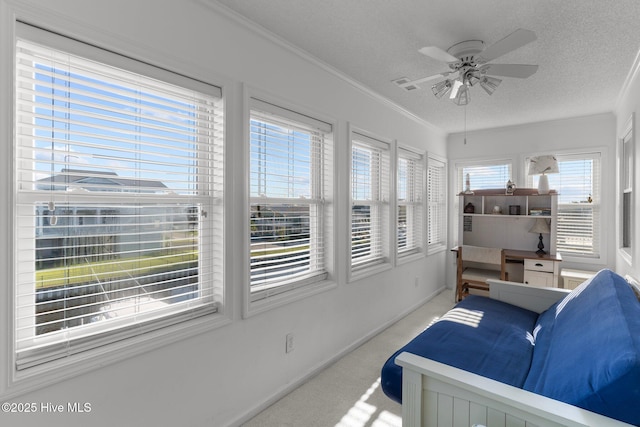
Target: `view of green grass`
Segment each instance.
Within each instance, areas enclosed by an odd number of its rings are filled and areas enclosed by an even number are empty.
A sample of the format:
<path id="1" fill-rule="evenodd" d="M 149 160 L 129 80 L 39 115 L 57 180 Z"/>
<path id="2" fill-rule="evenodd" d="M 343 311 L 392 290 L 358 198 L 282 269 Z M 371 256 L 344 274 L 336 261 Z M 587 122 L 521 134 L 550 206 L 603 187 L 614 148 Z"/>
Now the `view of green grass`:
<path id="1" fill-rule="evenodd" d="M 251 251 L 251 256 L 274 256 L 288 253 L 309 251 L 309 245 L 305 245 L 303 246 L 281 247 L 271 247 L 263 249 L 254 250 L 253 248 Z"/>
<path id="2" fill-rule="evenodd" d="M 129 277 L 129 272 L 135 270 L 137 276 L 151 274 L 159 272 L 171 265 L 175 266 L 181 263 L 190 263 L 198 260 L 198 251 L 186 251 L 181 253 L 165 255 L 161 255 L 102 261 L 36 270 L 36 289 L 41 289 L 69 285 L 78 285 L 99 280 L 112 280 Z"/>

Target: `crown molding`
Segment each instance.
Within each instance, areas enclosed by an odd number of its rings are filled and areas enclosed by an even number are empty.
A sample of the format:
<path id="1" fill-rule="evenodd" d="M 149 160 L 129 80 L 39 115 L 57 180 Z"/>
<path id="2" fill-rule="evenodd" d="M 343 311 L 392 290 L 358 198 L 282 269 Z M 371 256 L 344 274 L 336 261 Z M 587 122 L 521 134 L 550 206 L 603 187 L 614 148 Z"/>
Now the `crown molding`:
<path id="1" fill-rule="evenodd" d="M 632 66 L 623 84 L 619 93 L 614 107 L 616 112 L 621 108 L 624 97 L 633 81 L 637 79 L 640 72 L 640 51 L 638 51 L 635 58 Z"/>
<path id="2" fill-rule="evenodd" d="M 232 81 L 229 77 L 201 65 L 178 52 L 170 52 L 155 44 L 145 42 L 93 24 L 77 18 L 71 17 L 57 10 L 53 4 L 44 6 L 31 0 L 0 0 L 0 3 L 5 4 L 10 7 L 12 21 L 21 21 L 25 23 L 110 52 L 205 83 L 221 87 L 231 85 Z"/>
<path id="3" fill-rule="evenodd" d="M 392 101 L 376 92 L 372 89 L 316 57 L 305 50 L 297 46 L 260 25 L 215 0 L 191 0 L 201 5 L 225 16 L 245 28 L 283 48 L 329 73 L 347 83 L 351 86 L 386 106 L 438 134 L 443 137 L 447 136 L 446 132 L 429 122 Z"/>

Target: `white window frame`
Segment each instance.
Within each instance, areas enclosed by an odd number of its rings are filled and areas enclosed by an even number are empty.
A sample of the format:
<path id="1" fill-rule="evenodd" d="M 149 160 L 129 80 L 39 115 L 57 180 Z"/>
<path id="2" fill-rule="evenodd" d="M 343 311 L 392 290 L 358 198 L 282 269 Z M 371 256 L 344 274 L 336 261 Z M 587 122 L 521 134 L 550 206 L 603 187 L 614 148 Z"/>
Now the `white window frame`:
<path id="1" fill-rule="evenodd" d="M 243 317 L 247 318 L 271 309 L 332 288 L 336 286 L 334 267 L 333 229 L 334 215 L 333 193 L 334 189 L 334 148 L 333 144 L 335 121 L 327 118 L 323 115 L 293 104 L 274 95 L 265 93 L 254 88 L 244 87 L 245 112 L 246 182 L 246 204 L 245 222 L 247 249 L 245 287 L 243 309 Z M 251 269 L 250 265 L 251 255 L 251 217 L 251 205 L 264 203 L 283 203 L 309 206 L 316 214 L 311 216 L 312 224 L 311 229 L 318 232 L 310 235 L 310 244 L 322 242 L 322 257 L 323 271 L 292 278 L 286 278 L 259 285 L 252 291 Z M 323 153 L 313 159 L 311 168 L 316 172 L 312 178 L 312 191 L 315 195 L 310 198 L 275 198 L 251 195 L 251 142 L 250 125 L 254 111 L 264 118 L 271 116 L 274 121 L 284 124 L 290 122 L 292 126 L 307 127 L 314 133 L 323 135 Z"/>
<path id="2" fill-rule="evenodd" d="M 635 113 L 632 113 L 625 126 L 618 144 L 618 197 L 619 215 L 618 250 L 621 257 L 629 266 L 633 265 L 635 246 L 635 192 L 633 191 L 635 180 Z M 627 203 L 629 208 L 626 216 L 625 209 Z M 629 243 L 625 242 L 629 239 Z"/>
<path id="3" fill-rule="evenodd" d="M 427 236 L 428 254 L 432 254 L 443 251 L 447 249 L 447 234 L 448 230 L 447 225 L 447 209 L 448 203 L 447 178 L 448 174 L 447 167 L 447 162 L 445 158 L 428 152 L 427 157 L 427 184 L 426 188 L 427 194 L 427 215 L 428 227 Z M 433 194 L 433 190 L 430 179 L 432 173 L 438 173 L 440 176 L 439 181 L 440 185 L 435 188 L 437 194 Z M 443 237 L 435 242 L 430 242 L 431 230 L 436 227 L 439 228 L 439 234 Z M 439 213 L 437 216 L 431 213 Z"/>
<path id="4" fill-rule="evenodd" d="M 170 314 L 171 310 L 163 316 L 144 325 L 138 322 L 135 328 L 125 327 L 115 331 L 110 328 L 97 335 L 93 334 L 102 330 L 101 325 L 89 332 L 97 339 L 84 338 L 76 352 L 70 352 L 62 358 L 55 356 L 49 361 L 37 356 L 35 363 L 27 361 L 23 370 L 17 370 L 16 320 L 13 320 L 18 312 L 13 303 L 18 297 L 19 290 L 10 289 L 7 307 L 10 329 L 8 336 L 9 361 L 12 368 L 8 377 L 9 389 L 17 393 L 89 370 L 97 365 L 131 356 L 174 341 L 218 327 L 231 321 L 224 313 L 223 268 L 224 260 L 221 256 L 215 266 L 217 271 L 210 273 L 214 265 L 202 266 L 202 275 L 212 275 L 203 286 L 209 286 L 216 302 L 213 306 L 214 310 L 208 310 L 200 316 L 183 316 L 178 313 Z M 28 40 L 65 51 L 69 51 L 100 63 L 108 64 L 179 85 L 193 80 L 111 52 L 20 23 L 16 23 L 16 34 Z M 206 189 L 202 196 L 208 199 L 208 216 L 217 220 L 216 230 L 224 230 L 224 211 L 223 170 L 220 169 L 220 186 Z M 18 194 L 18 185 L 14 185 L 13 199 L 24 205 L 38 198 L 37 191 Z M 215 236 L 221 240 L 215 246 L 223 253 L 224 238 L 221 234 Z M 79 202 L 92 199 L 88 194 L 71 198 Z M 220 127 L 220 154 L 222 155 L 224 133 Z M 13 268 L 14 283 L 20 283 L 17 269 Z M 224 111 L 222 93 L 217 89 L 221 105 L 219 112 Z M 18 231 L 13 232 L 14 239 L 21 239 L 25 237 Z M 18 260 L 17 256 L 12 256 L 14 266 Z M 210 242 L 203 242 L 208 247 L 212 247 Z M 202 87 L 209 84 L 197 82 Z M 208 258 L 206 253 L 199 258 Z M 14 228 L 18 226 L 13 218 Z M 14 157 L 18 153 L 14 147 Z"/>
<path id="5" fill-rule="evenodd" d="M 426 163 L 424 154 L 410 147 L 398 146 L 396 158 L 396 247 L 396 264 L 402 263 L 421 258 L 425 252 L 425 201 L 426 187 L 425 183 L 426 175 Z M 406 223 L 405 238 L 408 243 L 406 248 L 400 248 L 400 213 L 402 205 L 406 209 Z M 406 187 L 402 192 L 407 194 L 406 200 L 400 200 L 400 189 L 401 181 L 399 177 L 401 160 L 408 163 L 406 182 Z"/>
<path id="6" fill-rule="evenodd" d="M 357 280 L 390 268 L 394 265 L 395 250 L 390 249 L 395 246 L 396 239 L 395 232 L 395 203 L 392 207 L 389 200 L 395 200 L 395 164 L 395 154 L 396 141 L 387 139 L 351 125 L 349 131 L 349 231 L 348 251 L 349 257 L 349 281 Z M 369 206 L 369 214 L 371 219 L 369 235 L 372 239 L 376 253 L 363 257 L 355 262 L 353 258 L 353 206 Z M 354 199 L 353 190 L 353 155 L 354 149 L 369 151 L 375 155 L 380 156 L 380 160 L 368 178 L 370 182 L 369 190 L 370 196 L 366 199 Z"/>
<path id="7" fill-rule="evenodd" d="M 577 262 L 591 262 L 594 260 L 603 260 L 606 255 L 604 251 L 605 245 L 605 237 L 602 233 L 603 211 L 602 201 L 603 181 L 603 166 L 606 160 L 604 150 L 600 149 L 591 149 L 593 150 L 577 151 L 555 152 L 556 158 L 560 164 L 564 161 L 590 159 L 594 159 L 597 163 L 597 176 L 591 178 L 600 182 L 594 182 L 593 194 L 590 195 L 592 201 L 586 204 L 592 208 L 594 218 L 593 227 L 593 237 L 596 241 L 593 254 L 580 254 L 569 252 L 563 252 L 559 243 L 556 243 L 557 252 L 561 254 L 564 261 Z M 554 188 L 553 181 L 554 174 L 548 175 L 550 182 L 550 189 L 558 191 L 557 225 L 561 219 L 561 211 L 565 205 L 568 209 L 573 204 L 561 203 L 562 191 L 558 188 Z M 539 176 L 527 175 L 526 181 L 528 187 L 537 188 Z M 528 166 L 531 155 L 525 158 L 523 166 L 525 171 Z M 584 198 L 588 198 L 587 194 Z"/>

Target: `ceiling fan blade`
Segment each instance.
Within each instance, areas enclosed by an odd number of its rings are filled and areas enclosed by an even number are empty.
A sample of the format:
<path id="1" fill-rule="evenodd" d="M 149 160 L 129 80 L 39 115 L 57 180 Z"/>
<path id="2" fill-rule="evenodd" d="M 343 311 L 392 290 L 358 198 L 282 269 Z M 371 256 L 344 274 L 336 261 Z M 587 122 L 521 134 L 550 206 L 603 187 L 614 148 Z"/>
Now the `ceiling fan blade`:
<path id="1" fill-rule="evenodd" d="M 460 60 L 439 47 L 432 46 L 428 47 L 419 48 L 419 52 L 425 55 L 435 59 L 442 62 L 449 63 L 455 63 L 460 61 Z"/>
<path id="2" fill-rule="evenodd" d="M 476 59 L 478 63 L 486 63 L 527 44 L 537 39 L 535 32 L 523 29 L 519 29 L 488 47 L 479 54 L 478 54 Z"/>
<path id="3" fill-rule="evenodd" d="M 492 76 L 498 76 L 518 78 L 527 78 L 536 73 L 539 65 L 510 64 L 486 64 L 479 68 L 484 74 Z"/>
<path id="4" fill-rule="evenodd" d="M 392 81 L 402 88 L 409 90 L 419 89 L 420 87 L 418 85 L 425 82 L 439 78 L 446 77 L 453 72 L 445 72 L 425 77 L 414 80 L 409 80 L 406 78 L 401 78 Z"/>

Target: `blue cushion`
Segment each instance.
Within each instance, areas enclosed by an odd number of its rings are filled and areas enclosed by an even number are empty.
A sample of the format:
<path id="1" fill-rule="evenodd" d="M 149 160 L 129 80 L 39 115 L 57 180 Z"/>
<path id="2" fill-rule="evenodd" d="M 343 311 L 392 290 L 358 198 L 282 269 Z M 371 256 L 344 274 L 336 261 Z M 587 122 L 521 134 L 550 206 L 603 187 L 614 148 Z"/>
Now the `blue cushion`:
<path id="1" fill-rule="evenodd" d="M 395 364 L 395 357 L 403 351 L 415 354 L 475 373 L 518 387 L 522 387 L 530 366 L 533 348 L 531 332 L 538 316 L 537 313 L 484 297 L 471 295 L 457 305 L 440 319 L 391 356 L 383 367 L 381 377 L 382 388 L 386 395 L 401 404 L 402 400 L 402 368 Z"/>
<path id="2" fill-rule="evenodd" d="M 531 368 L 523 388 L 533 392 L 636 425 L 640 424 L 640 304 L 633 291 L 623 278 L 609 270 L 602 270 L 589 281 L 582 284 L 562 300 L 541 314 L 534 331 L 535 343 Z"/>

